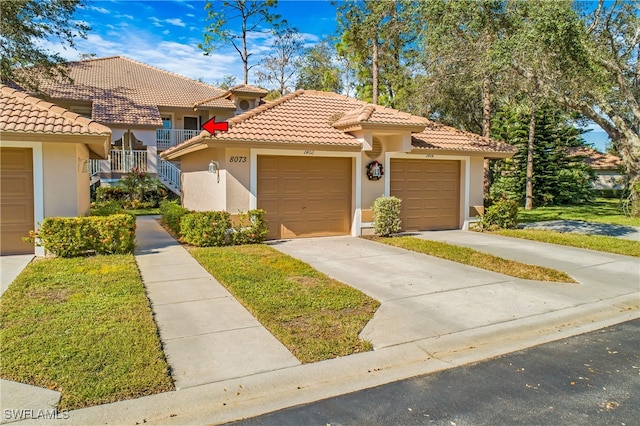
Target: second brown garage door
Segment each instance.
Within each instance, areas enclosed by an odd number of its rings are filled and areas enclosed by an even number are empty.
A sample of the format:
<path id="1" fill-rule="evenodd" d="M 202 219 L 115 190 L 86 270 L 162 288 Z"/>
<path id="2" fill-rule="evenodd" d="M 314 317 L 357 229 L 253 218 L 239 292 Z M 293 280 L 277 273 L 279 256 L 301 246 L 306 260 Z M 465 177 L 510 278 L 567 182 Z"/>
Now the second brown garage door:
<path id="1" fill-rule="evenodd" d="M 402 229 L 406 231 L 419 230 L 436 230 L 455 229 L 459 228 L 460 182 L 460 161 L 432 160 L 416 160 L 392 159 L 390 169 L 390 194 L 402 199 L 401 210 Z"/>
<path id="2" fill-rule="evenodd" d="M 258 175 L 257 202 L 258 208 L 265 210 L 270 232 L 268 238 L 273 239 L 318 236 L 349 235 L 351 222 L 352 180 L 352 158 L 265 156 L 258 156 Z"/>

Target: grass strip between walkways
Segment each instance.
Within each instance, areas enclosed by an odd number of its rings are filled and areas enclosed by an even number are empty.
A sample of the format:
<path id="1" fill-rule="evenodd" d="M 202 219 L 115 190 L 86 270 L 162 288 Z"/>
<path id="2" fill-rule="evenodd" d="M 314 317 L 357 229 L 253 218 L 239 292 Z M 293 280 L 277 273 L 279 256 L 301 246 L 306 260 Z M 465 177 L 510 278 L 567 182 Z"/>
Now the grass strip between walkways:
<path id="1" fill-rule="evenodd" d="M 526 264 L 519 262 L 505 259 L 469 248 L 436 241 L 427 240 L 409 236 L 401 236 L 388 238 L 372 237 L 366 238 L 389 245 L 448 260 L 523 279 L 531 280 L 570 283 L 577 283 L 570 276 L 563 272 L 540 266 Z"/>
<path id="2" fill-rule="evenodd" d="M 533 229 L 518 230 L 504 229 L 502 230 L 490 231 L 491 234 L 497 234 L 505 236 L 561 245 L 606 252 L 623 255 L 636 257 L 640 257 L 640 242 L 636 241 L 607 236 L 591 235 L 576 233 L 562 233 L 553 231 Z"/>
<path id="3" fill-rule="evenodd" d="M 307 264 L 280 252 L 266 245 L 246 245 L 240 246 L 201 248 L 189 247 L 190 254 L 223 285 L 278 339 L 304 364 L 347 355 L 372 349 L 371 343 L 360 339 L 359 334 L 378 308 L 379 302 L 354 289 L 319 272 Z"/>
<path id="4" fill-rule="evenodd" d="M 144 287 L 132 255 L 109 255 L 80 258 L 48 258 L 35 260 L 19 275 L 0 299 L 0 343 L 2 347 L 0 373 L 2 378 L 62 392 L 58 410 L 73 409 L 158 393 L 174 389 Z"/>

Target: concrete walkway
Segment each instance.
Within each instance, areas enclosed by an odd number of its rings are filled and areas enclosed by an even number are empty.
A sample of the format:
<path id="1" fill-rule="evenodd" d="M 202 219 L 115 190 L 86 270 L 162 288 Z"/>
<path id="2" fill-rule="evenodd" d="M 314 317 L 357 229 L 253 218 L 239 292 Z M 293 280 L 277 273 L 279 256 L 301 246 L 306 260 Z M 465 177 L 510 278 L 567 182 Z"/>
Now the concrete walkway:
<path id="1" fill-rule="evenodd" d="M 9 286 L 29 263 L 34 259 L 34 255 L 30 254 L 28 255 L 16 255 L 0 256 L 0 297 L 7 290 Z"/>
<path id="2" fill-rule="evenodd" d="M 137 220 L 135 257 L 150 300 L 166 356 L 177 388 L 181 389 L 298 365 L 299 361 L 271 334 L 177 242 L 158 224 L 157 217 L 141 216 Z"/>

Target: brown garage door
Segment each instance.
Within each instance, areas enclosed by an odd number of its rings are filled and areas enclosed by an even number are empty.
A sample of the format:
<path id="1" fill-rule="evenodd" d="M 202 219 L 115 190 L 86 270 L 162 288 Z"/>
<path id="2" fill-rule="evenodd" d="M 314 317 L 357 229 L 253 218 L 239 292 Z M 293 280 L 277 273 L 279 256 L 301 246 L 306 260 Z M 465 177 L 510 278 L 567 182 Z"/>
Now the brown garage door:
<path id="1" fill-rule="evenodd" d="M 459 228 L 460 180 L 460 161 L 391 159 L 390 172 L 390 194 L 402 199 L 401 210 L 402 229 L 406 231 L 417 230 L 436 230 L 455 229 Z"/>
<path id="2" fill-rule="evenodd" d="M 319 236 L 344 235 L 350 232 L 352 175 L 351 158 L 345 158 L 267 156 L 258 156 L 258 177 L 257 200 L 258 208 L 266 210 L 270 231 L 269 238 L 274 239 Z"/>
<path id="3" fill-rule="evenodd" d="M 31 149 L 15 148 L 4 148 L 0 149 L 0 169 L 1 173 L 0 192 L 0 217 L 1 222 L 0 226 L 1 232 L 0 255 L 34 253 L 34 245 L 23 242 L 21 238 L 27 236 L 29 231 L 34 228 L 33 164 Z"/>

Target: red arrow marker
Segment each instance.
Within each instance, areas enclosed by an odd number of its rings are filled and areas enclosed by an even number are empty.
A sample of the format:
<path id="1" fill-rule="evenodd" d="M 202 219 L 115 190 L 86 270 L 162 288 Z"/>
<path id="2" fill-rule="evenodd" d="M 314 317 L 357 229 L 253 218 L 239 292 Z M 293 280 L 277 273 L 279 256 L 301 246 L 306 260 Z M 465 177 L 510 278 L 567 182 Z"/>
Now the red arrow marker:
<path id="1" fill-rule="evenodd" d="M 215 122 L 215 116 L 203 124 L 202 124 L 201 128 L 213 135 L 215 130 L 222 131 L 228 131 L 228 122 Z"/>

